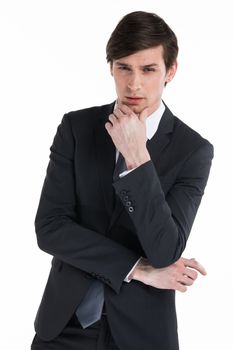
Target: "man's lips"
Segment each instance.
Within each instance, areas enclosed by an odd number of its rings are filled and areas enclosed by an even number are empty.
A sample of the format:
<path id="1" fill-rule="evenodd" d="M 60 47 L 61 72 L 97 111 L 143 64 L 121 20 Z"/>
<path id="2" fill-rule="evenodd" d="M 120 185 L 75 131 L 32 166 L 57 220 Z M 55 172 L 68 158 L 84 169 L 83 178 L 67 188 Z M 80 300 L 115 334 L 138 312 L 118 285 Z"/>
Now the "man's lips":
<path id="1" fill-rule="evenodd" d="M 143 99 L 143 97 L 137 96 L 126 96 L 127 99 Z"/>
<path id="2" fill-rule="evenodd" d="M 137 104 L 143 100 L 144 99 L 143 97 L 133 96 L 135 97 L 127 96 L 126 97 L 127 101 L 132 104 Z"/>

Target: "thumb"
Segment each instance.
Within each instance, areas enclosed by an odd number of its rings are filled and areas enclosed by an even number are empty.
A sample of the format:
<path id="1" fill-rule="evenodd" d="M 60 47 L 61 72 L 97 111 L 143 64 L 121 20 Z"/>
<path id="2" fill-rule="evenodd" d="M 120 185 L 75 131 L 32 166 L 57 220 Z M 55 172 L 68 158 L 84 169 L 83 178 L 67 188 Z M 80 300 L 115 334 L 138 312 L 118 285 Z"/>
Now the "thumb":
<path id="1" fill-rule="evenodd" d="M 149 108 L 147 107 L 143 109 L 143 110 L 139 115 L 139 117 L 140 121 L 145 122 L 145 121 L 149 114 Z"/>
<path id="2" fill-rule="evenodd" d="M 191 268 L 192 268 L 198 271 L 199 272 L 203 275 L 207 275 L 207 273 L 203 265 L 199 263 L 196 259 L 192 258 L 193 259 L 180 258 L 182 259 L 185 266 Z"/>

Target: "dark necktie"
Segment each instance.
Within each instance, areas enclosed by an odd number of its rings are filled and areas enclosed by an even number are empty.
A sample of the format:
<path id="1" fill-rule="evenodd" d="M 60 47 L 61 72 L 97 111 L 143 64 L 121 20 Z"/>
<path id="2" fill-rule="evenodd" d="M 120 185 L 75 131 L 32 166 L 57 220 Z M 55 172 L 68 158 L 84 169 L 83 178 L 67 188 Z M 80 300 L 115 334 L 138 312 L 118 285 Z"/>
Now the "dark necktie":
<path id="1" fill-rule="evenodd" d="M 101 317 L 104 301 L 104 287 L 103 283 L 97 280 L 96 280 L 94 281 L 93 281 L 84 298 L 81 303 L 78 307 L 76 311 L 76 316 L 78 317 L 79 321 L 83 328 L 86 328 L 100 319 Z"/>
<path id="2" fill-rule="evenodd" d="M 78 307 L 76 311 L 76 315 L 79 321 L 83 328 L 86 328 L 100 319 L 102 313 L 104 301 L 104 284 L 100 281 L 97 280 L 93 281 L 88 290 L 81 303 Z M 120 152 L 114 171 L 113 176 L 113 180 L 115 181 L 119 179 L 119 174 L 126 170 L 127 170 L 126 165 L 124 158 Z"/>
<path id="3" fill-rule="evenodd" d="M 116 165 L 114 171 L 113 176 L 113 180 L 116 181 L 119 179 L 119 175 L 126 170 L 127 170 L 127 168 L 125 160 L 122 154 L 119 151 L 119 154 Z"/>

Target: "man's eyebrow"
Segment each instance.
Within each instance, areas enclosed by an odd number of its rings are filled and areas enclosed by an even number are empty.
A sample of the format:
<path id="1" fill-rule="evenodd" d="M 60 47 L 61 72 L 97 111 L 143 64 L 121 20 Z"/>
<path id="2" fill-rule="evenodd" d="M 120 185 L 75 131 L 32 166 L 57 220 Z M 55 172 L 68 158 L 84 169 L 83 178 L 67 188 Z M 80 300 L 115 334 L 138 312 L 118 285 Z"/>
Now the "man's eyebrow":
<path id="1" fill-rule="evenodd" d="M 158 66 L 158 64 L 156 63 L 153 63 L 149 64 L 140 66 L 140 68 L 149 68 Z M 130 66 L 132 65 L 122 62 L 116 61 L 115 65 L 116 64 L 118 66 L 132 67 Z"/>
<path id="2" fill-rule="evenodd" d="M 152 63 L 150 64 L 149 64 L 141 66 L 141 67 L 146 68 L 155 67 L 159 65 L 156 63 Z"/>
<path id="3" fill-rule="evenodd" d="M 123 62 L 118 62 L 118 60 L 115 64 L 119 66 L 125 66 L 129 67 L 132 66 Z"/>

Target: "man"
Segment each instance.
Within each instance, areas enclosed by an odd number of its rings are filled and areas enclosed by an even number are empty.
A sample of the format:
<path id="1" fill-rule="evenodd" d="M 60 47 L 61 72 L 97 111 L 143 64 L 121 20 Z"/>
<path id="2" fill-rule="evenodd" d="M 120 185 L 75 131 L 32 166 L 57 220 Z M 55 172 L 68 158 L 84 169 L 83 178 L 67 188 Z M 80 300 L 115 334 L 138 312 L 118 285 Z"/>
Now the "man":
<path id="1" fill-rule="evenodd" d="M 117 99 L 115 103 L 86 109 L 66 114 L 60 124 L 52 145 L 50 159 L 35 222 L 38 244 L 41 249 L 54 256 L 48 282 L 35 321 L 36 334 L 31 349 L 71 349 L 170 350 L 178 350 L 178 342 L 175 303 L 175 289 L 183 292 L 195 281 L 198 272 L 205 274 L 204 268 L 193 259 L 181 258 L 206 185 L 213 156 L 213 148 L 210 143 L 176 117 L 161 100 L 164 86 L 172 80 L 176 73 L 178 48 L 176 36 L 163 19 L 154 14 L 143 12 L 134 12 L 125 16 L 119 23 L 112 34 L 107 45 L 107 58 L 116 87 Z"/>

